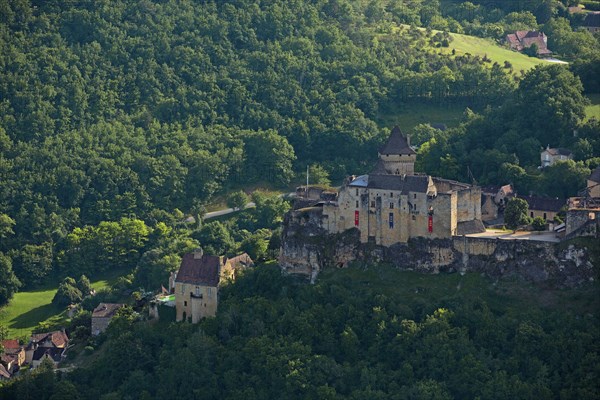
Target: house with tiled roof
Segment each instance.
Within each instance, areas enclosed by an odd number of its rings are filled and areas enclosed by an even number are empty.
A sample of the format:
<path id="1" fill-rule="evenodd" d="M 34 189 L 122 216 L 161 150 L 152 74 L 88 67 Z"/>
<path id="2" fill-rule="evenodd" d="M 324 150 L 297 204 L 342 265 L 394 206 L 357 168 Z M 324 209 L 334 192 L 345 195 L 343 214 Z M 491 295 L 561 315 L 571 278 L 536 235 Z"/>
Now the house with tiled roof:
<path id="1" fill-rule="evenodd" d="M 124 304 L 112 303 L 101 303 L 93 310 L 91 318 L 91 331 L 92 335 L 96 336 L 105 331 L 113 317 L 114 317 L 118 310 L 124 306 Z"/>
<path id="2" fill-rule="evenodd" d="M 179 270 L 171 276 L 170 282 L 175 295 L 176 321 L 191 320 L 192 324 L 199 322 L 202 318 L 216 316 L 218 304 L 218 290 L 220 285 L 229 280 L 234 280 L 240 272 L 254 265 L 252 259 L 245 253 L 232 258 L 205 254 L 202 249 L 198 249 L 191 253 L 185 254 L 182 258 Z"/>
<path id="3" fill-rule="evenodd" d="M 569 150 L 565 148 L 550 148 L 548 144 L 547 149 L 545 149 L 540 153 L 541 163 L 541 168 L 544 168 L 554 164 L 558 161 L 565 161 L 573 159 L 573 153 Z"/>
<path id="4" fill-rule="evenodd" d="M 547 36 L 543 32 L 535 31 L 524 31 L 519 31 L 506 35 L 505 41 L 511 49 L 521 52 L 525 49 L 530 47 L 535 44 L 537 47 L 537 54 L 541 56 L 547 56 L 553 53 L 547 48 Z"/>
<path id="5" fill-rule="evenodd" d="M 4 364 L 4 365 L 11 374 L 17 371 L 25 362 L 25 350 L 24 346 L 20 345 L 18 340 L 3 340 L 2 343 L 3 350 L 0 356 L 0 363 Z"/>
<path id="6" fill-rule="evenodd" d="M 339 233 L 352 229 L 359 229 L 361 242 L 389 246 L 399 243 L 405 243 L 411 238 L 417 237 L 436 238 L 448 238 L 452 236 L 485 231 L 481 218 L 481 189 L 477 186 L 413 172 L 417 153 L 411 148 L 409 138 L 404 136 L 399 128 L 395 126 L 387 141 L 378 151 L 379 159 L 374 169 L 368 174 L 349 177 L 338 193 L 337 200 L 322 204 L 323 227 L 330 233 Z"/>
<path id="7" fill-rule="evenodd" d="M 65 357 L 65 353 L 68 347 L 69 339 L 65 331 L 63 330 L 50 332 L 33 334 L 31 337 L 30 343 L 25 347 L 25 358 L 26 362 L 31 364 L 33 368 L 37 367 L 42 362 L 44 358 L 49 358 L 53 361 L 55 365 Z"/>

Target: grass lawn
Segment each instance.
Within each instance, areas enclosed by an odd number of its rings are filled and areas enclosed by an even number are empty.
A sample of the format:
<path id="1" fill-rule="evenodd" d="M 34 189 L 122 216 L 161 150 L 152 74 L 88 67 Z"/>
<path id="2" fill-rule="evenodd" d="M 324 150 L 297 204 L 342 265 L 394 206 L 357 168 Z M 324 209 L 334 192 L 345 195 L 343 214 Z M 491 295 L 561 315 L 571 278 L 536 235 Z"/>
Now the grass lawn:
<path id="1" fill-rule="evenodd" d="M 483 58 L 485 55 L 493 61 L 487 65 L 491 66 L 495 62 L 503 66 L 505 61 L 509 61 L 512 65 L 514 71 L 517 75 L 522 70 L 525 72 L 539 64 L 545 64 L 547 61 L 525 55 L 502 46 L 494 40 L 486 38 L 481 38 L 464 34 L 450 33 L 450 35 L 453 39 L 448 48 L 431 48 L 431 50 L 445 54 L 451 54 L 454 48 L 456 55 L 464 55 L 468 53 L 474 56 L 479 56 Z M 410 27 L 407 25 L 401 25 L 400 29 L 407 31 Z M 433 34 L 441 31 L 433 30 Z M 418 28 L 424 31 L 425 28 Z"/>
<path id="2" fill-rule="evenodd" d="M 456 55 L 463 55 L 467 53 L 484 57 L 485 55 L 494 62 L 498 62 L 502 67 L 505 61 L 509 61 L 512 65 L 515 73 L 519 73 L 521 70 L 526 71 L 534 67 L 539 64 L 546 64 L 547 62 L 537 58 L 530 57 L 526 55 L 506 48 L 501 46 L 491 39 L 486 39 L 467 35 L 452 33 L 453 40 L 448 48 L 441 48 L 442 53 L 450 54 L 454 48 L 456 51 Z"/>
<path id="3" fill-rule="evenodd" d="M 591 103 L 588 107 L 587 105 L 585 112 L 586 112 L 586 120 L 590 119 L 591 118 L 595 118 L 600 121 L 600 94 L 589 94 L 587 97 L 590 99 Z"/>
<path id="4" fill-rule="evenodd" d="M 460 123 L 466 106 L 460 105 L 444 105 L 438 106 L 430 104 L 410 104 L 406 105 L 400 105 L 396 110 L 387 110 L 379 116 L 377 121 L 379 126 L 392 127 L 396 125 L 400 126 L 405 133 L 411 133 L 415 126 L 425 123 L 440 123 L 444 124 L 448 127 L 455 127 Z"/>
<path id="5" fill-rule="evenodd" d="M 58 282 L 40 288 L 16 293 L 13 298 L 7 306 L 0 309 L 0 325 L 8 328 L 9 333 L 9 337 L 16 337 L 29 336 L 31 332 L 41 322 L 52 324 L 67 322 L 67 317 L 66 310 L 51 303 L 58 286 Z M 123 274 L 123 271 L 111 271 L 98 276 L 98 277 L 92 281 L 92 287 L 97 290 L 105 288 Z"/>

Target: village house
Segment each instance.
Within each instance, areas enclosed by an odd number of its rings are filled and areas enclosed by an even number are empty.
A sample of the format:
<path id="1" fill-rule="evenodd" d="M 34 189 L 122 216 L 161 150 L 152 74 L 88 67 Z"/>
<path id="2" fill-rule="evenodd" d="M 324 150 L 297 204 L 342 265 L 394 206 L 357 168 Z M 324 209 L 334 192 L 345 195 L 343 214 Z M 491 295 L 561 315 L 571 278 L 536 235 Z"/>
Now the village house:
<path id="1" fill-rule="evenodd" d="M 587 181 L 587 189 L 586 187 L 587 196 L 593 198 L 600 198 L 600 166 L 597 166 L 588 178 Z"/>
<path id="2" fill-rule="evenodd" d="M 482 219 L 484 221 L 490 221 L 498 218 L 499 213 L 503 211 L 507 201 L 515 195 L 514 189 L 511 184 L 501 186 L 492 186 L 482 187 L 482 203 L 481 207 Z"/>
<path id="3" fill-rule="evenodd" d="M 600 165 L 590 175 L 587 180 L 586 188 L 582 191 L 580 196 L 570 198 L 568 202 L 568 208 L 566 217 L 566 235 L 582 229 L 587 225 L 593 227 L 595 222 L 596 229 L 600 229 L 597 224 L 600 224 Z"/>
<path id="4" fill-rule="evenodd" d="M 529 214 L 530 218 L 541 217 L 546 221 L 553 221 L 562 208 L 566 205 L 566 200 L 557 198 L 533 196 L 527 196 L 517 195 L 517 197 L 526 201 L 529 208 Z"/>
<path id="5" fill-rule="evenodd" d="M 55 366 L 63 359 L 69 343 L 69 339 L 65 331 L 63 330 L 44 333 L 33 334 L 30 341 L 25 350 L 25 359 L 33 368 L 37 368 L 44 359 L 49 359 L 53 362 Z"/>
<path id="6" fill-rule="evenodd" d="M 100 303 L 93 311 L 91 319 L 91 331 L 92 335 L 96 336 L 105 331 L 118 310 L 124 306 L 124 304 L 106 303 Z"/>
<path id="7" fill-rule="evenodd" d="M 0 357 L 0 363 L 6 371 L 7 373 L 11 375 L 18 371 L 25 362 L 25 350 L 23 346 L 19 344 L 18 340 L 2 340 L 3 351 Z M 0 376 L 2 373 L 0 370 Z"/>
<path id="8" fill-rule="evenodd" d="M 417 237 L 438 238 L 448 238 L 452 236 L 484 231 L 481 215 L 481 191 L 479 187 L 414 172 L 416 153 L 410 146 L 410 140 L 403 136 L 399 128 L 395 127 L 386 143 L 379 151 L 379 162 L 371 174 L 350 177 L 339 191 L 337 201 L 323 204 L 323 227 L 331 233 L 339 233 L 354 228 L 359 229 L 361 243 L 371 242 L 379 245 L 388 246 L 398 243 L 405 243 L 411 238 Z"/>
<path id="9" fill-rule="evenodd" d="M 245 253 L 232 258 L 204 254 L 201 248 L 191 253 L 185 254 L 182 258 L 181 264 L 177 273 L 173 273 L 170 279 L 170 285 L 175 295 L 176 321 L 190 320 L 193 324 L 199 322 L 202 318 L 215 316 L 218 305 L 218 287 L 228 281 L 235 280 L 239 272 L 254 265 L 252 259 Z"/>
<path id="10" fill-rule="evenodd" d="M 584 20 L 583 21 L 582 26 L 586 29 L 591 33 L 595 33 L 600 31 L 600 11 L 596 11 L 598 12 L 593 12 L 587 13 Z"/>
<path id="11" fill-rule="evenodd" d="M 540 153 L 541 163 L 541 169 L 552 165 L 558 161 L 564 161 L 573 159 L 573 154 L 570 150 L 563 148 L 550 148 L 548 144 L 547 148 Z"/>
<path id="12" fill-rule="evenodd" d="M 519 31 L 506 35 L 505 41 L 511 49 L 521 52 L 525 49 L 530 47 L 535 44 L 537 47 L 537 54 L 540 56 L 547 56 L 553 53 L 547 48 L 547 36 L 543 32 L 533 31 L 524 31 Z"/>

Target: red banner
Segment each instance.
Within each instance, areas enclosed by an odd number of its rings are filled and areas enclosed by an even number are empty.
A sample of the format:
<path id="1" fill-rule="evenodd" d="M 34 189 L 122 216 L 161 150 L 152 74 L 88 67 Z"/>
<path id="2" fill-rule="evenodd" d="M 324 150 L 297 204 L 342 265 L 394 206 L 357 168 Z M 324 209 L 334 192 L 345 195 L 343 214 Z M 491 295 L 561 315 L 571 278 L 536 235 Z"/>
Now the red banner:
<path id="1" fill-rule="evenodd" d="M 357 209 L 355 212 L 355 226 L 359 226 L 359 212 Z"/>
<path id="2" fill-rule="evenodd" d="M 431 214 L 428 219 L 428 232 L 431 233 L 432 233 L 433 229 L 433 222 Z"/>

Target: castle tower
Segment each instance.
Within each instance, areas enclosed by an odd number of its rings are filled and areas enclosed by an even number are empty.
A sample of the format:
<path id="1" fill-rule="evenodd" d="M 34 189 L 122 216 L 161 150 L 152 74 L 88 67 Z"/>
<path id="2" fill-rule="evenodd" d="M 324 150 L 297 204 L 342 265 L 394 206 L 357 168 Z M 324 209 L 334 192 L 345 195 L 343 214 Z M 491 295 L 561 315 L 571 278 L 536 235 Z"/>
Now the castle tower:
<path id="1" fill-rule="evenodd" d="M 414 175 L 414 164 L 416 160 L 416 153 L 410 146 L 409 138 L 405 138 L 398 126 L 395 126 L 391 132 L 390 136 L 385 144 L 379 149 L 379 158 L 383 163 L 383 167 L 388 174 L 397 175 Z"/>

